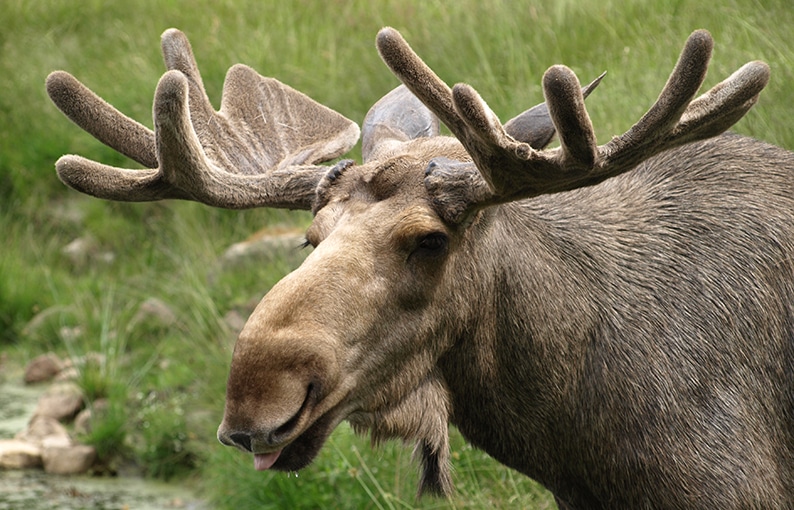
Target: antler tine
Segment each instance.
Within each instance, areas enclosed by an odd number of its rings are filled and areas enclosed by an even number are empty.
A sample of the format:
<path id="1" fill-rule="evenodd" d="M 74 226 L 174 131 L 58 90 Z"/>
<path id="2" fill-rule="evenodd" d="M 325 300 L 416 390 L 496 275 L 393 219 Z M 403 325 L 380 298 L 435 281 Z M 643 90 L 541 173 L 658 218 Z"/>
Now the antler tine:
<path id="1" fill-rule="evenodd" d="M 48 91 L 55 102 L 70 118 L 101 141 L 153 169 L 149 170 L 129 170 L 108 166 L 76 156 L 63 156 L 55 165 L 62 182 L 82 192 L 110 200 L 145 201 L 173 198 L 193 200 L 217 207 L 237 209 L 262 206 L 311 209 L 315 188 L 327 169 L 316 164 L 340 156 L 358 142 L 359 129 L 356 124 L 276 80 L 262 77 L 245 65 L 231 67 L 226 77 L 220 111 L 216 112 L 207 98 L 193 53 L 187 38 L 179 30 L 169 29 L 162 36 L 162 48 L 167 71 L 158 83 L 153 110 L 155 129 L 153 133 L 120 113 L 66 73 L 54 73 L 48 81 Z"/>
<path id="2" fill-rule="evenodd" d="M 535 106 L 506 122 L 503 127 L 506 133 L 521 142 L 529 143 L 532 148 L 537 149 L 543 149 L 548 145 L 556 132 L 556 129 L 550 115 L 547 103 L 543 102 Z M 590 94 L 600 83 L 607 73 L 604 72 L 590 83 L 582 88 L 582 95 L 586 99 Z"/>
<path id="3" fill-rule="evenodd" d="M 51 99 L 67 117 L 84 130 L 106 145 L 149 168 L 157 167 L 154 132 L 136 121 L 125 115 L 103 100 L 70 74 L 64 71 L 54 71 L 46 78 L 46 89 Z"/>
<path id="4" fill-rule="evenodd" d="M 656 102 L 642 118 L 624 134 L 614 138 L 599 149 L 602 155 L 601 172 L 605 178 L 622 172 L 660 152 L 683 144 L 717 135 L 725 131 L 741 118 L 757 100 L 759 94 L 769 81 L 769 68 L 764 62 L 751 62 L 698 98 L 693 100 L 705 77 L 713 48 L 713 40 L 706 30 L 698 30 L 691 34 L 668 81 Z"/>
<path id="5" fill-rule="evenodd" d="M 417 98 L 418 98 L 458 137 L 465 136 L 466 131 L 465 126 L 456 112 L 453 104 L 452 91 L 418 56 L 411 48 L 399 32 L 391 27 L 384 27 L 379 32 L 376 39 L 376 44 L 382 59 L 391 70 Z"/>
<path id="6" fill-rule="evenodd" d="M 629 170 L 642 161 L 660 152 L 682 144 L 716 135 L 726 130 L 743 116 L 754 103 L 769 79 L 769 67 L 761 62 L 751 62 L 697 99 L 692 100 L 704 79 L 713 46 L 712 38 L 706 30 L 698 30 L 690 36 L 669 79 L 656 102 L 640 120 L 624 134 L 601 146 L 597 146 L 594 131 L 585 107 L 583 91 L 574 73 L 564 66 L 554 66 L 544 75 L 543 84 L 549 115 L 561 141 L 560 148 L 540 151 L 510 136 L 495 115 L 474 89 L 466 85 L 455 85 L 451 101 L 436 91 L 443 90 L 438 80 L 399 37 L 390 31 L 387 38 L 397 50 L 380 52 L 385 61 L 417 96 L 447 124 L 472 157 L 473 164 L 440 159 L 432 162 L 426 173 L 425 184 L 441 214 L 451 223 L 461 223 L 475 210 L 491 205 L 595 184 Z M 419 71 L 405 70 L 405 66 L 417 66 Z"/>
<path id="7" fill-rule="evenodd" d="M 697 92 L 705 78 L 713 47 L 713 40 L 707 31 L 699 30 L 691 34 L 669 78 L 658 99 L 643 117 L 623 135 L 612 140 L 605 148 L 606 152 L 632 150 L 636 147 L 653 143 L 660 137 L 672 130 Z"/>
<path id="8" fill-rule="evenodd" d="M 744 65 L 728 78 L 691 102 L 682 116 L 680 121 L 673 134 L 682 144 L 688 141 L 710 137 L 722 133 L 736 122 L 757 102 L 760 93 L 769 81 L 770 75 L 770 68 L 765 62 L 754 61 Z"/>
<path id="9" fill-rule="evenodd" d="M 195 124 L 200 124 L 210 118 L 214 112 L 213 108 L 204 88 L 203 81 L 189 41 L 183 32 L 173 28 L 165 30 L 161 37 L 161 49 L 167 70 L 178 70 L 187 78 L 190 89 L 191 114 L 196 120 Z"/>

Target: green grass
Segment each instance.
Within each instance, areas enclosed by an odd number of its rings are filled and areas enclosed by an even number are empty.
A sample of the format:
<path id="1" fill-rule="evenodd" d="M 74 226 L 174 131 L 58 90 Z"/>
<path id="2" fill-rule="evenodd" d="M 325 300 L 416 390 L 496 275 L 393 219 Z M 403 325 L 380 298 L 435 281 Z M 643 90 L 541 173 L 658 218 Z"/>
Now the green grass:
<path id="1" fill-rule="evenodd" d="M 465 81 L 475 86 L 504 121 L 542 100 L 540 77 L 549 65 L 565 62 L 586 82 L 607 69 L 609 75 L 587 103 L 600 142 L 627 129 L 653 101 L 663 85 L 689 32 L 697 28 L 709 28 L 717 42 L 707 84 L 712 85 L 751 59 L 765 60 L 772 67 L 772 78 L 759 103 L 735 130 L 789 148 L 794 148 L 794 105 L 789 96 L 794 74 L 794 9 L 788 0 L 730 0 L 705 3 L 698 0 L 574 0 L 513 2 L 504 0 L 342 2 L 325 0 L 261 1 L 114 1 L 3 0 L 0 24 L 0 227 L 6 239 L 0 251 L 0 350 L 21 363 L 48 348 L 75 357 L 94 351 L 104 355 L 104 365 L 85 370 L 80 382 L 93 398 L 110 397 L 112 407 L 91 438 L 103 451 L 130 459 L 152 476 L 170 477 L 190 469 L 217 508 L 351 507 L 370 508 L 553 508 L 549 495 L 531 481 L 472 449 L 452 430 L 455 495 L 451 500 L 414 499 L 417 475 L 408 447 L 393 442 L 375 450 L 344 426 L 335 432 L 316 463 L 296 476 L 254 472 L 249 457 L 217 444 L 213 434 L 222 413 L 225 380 L 234 336 L 222 318 L 229 310 L 242 310 L 295 266 L 301 255 L 218 273 L 216 261 L 225 248 L 265 226 L 306 225 L 309 216 L 281 211 L 217 211 L 192 203 L 114 204 L 81 197 L 59 184 L 52 165 L 62 153 L 76 153 L 114 165 L 135 166 L 70 124 L 48 101 L 43 84 L 48 72 L 66 69 L 123 111 L 151 127 L 151 97 L 162 70 L 158 36 L 175 25 L 189 35 L 210 96 L 217 106 L 226 69 L 238 61 L 279 79 L 358 122 L 377 99 L 398 83 L 376 56 L 373 37 L 382 25 L 396 26 L 434 70 L 449 83 Z M 176 323 L 151 327 L 134 323 L 138 306 L 153 296 L 167 303 L 175 313 Z M 61 250 L 75 238 L 89 238 L 94 249 L 84 261 L 70 261 Z"/>

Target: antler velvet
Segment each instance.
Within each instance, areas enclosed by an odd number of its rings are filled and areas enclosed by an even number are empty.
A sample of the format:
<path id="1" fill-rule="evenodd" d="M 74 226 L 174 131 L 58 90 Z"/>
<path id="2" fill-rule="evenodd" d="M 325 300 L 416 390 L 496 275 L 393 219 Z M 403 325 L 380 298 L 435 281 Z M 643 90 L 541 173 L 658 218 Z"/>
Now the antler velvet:
<path id="1" fill-rule="evenodd" d="M 214 206 L 235 209 L 261 206 L 310 209 L 314 198 L 314 189 L 327 169 L 316 164 L 344 154 L 358 141 L 359 129 L 355 123 L 274 79 L 262 77 L 249 67 L 239 64 L 229 69 L 224 86 L 221 109 L 216 112 L 208 100 L 188 39 L 179 31 L 171 28 L 162 35 L 162 50 L 168 70 L 158 82 L 154 100 L 154 132 L 119 112 L 64 71 L 53 72 L 47 79 L 47 90 L 55 104 L 73 121 L 104 143 L 146 166 L 150 170 L 131 170 L 112 167 L 77 156 L 64 156 L 55 165 L 62 182 L 80 191 L 101 198 L 126 201 L 145 201 L 172 198 L 193 200 Z"/>
<path id="2" fill-rule="evenodd" d="M 459 223 L 479 208 L 547 193 L 569 190 L 594 184 L 629 170 L 641 161 L 672 147 L 718 134 L 726 130 L 748 111 L 769 79 L 769 67 L 762 62 L 750 62 L 698 99 L 692 100 L 704 78 L 713 45 L 711 37 L 705 30 L 695 31 L 688 40 L 676 66 L 658 100 L 631 129 L 602 146 L 597 146 L 594 132 L 584 104 L 582 89 L 575 74 L 565 66 L 553 66 L 544 74 L 543 85 L 550 116 L 560 138 L 560 148 L 539 151 L 509 135 L 499 120 L 473 88 L 460 83 L 450 90 L 413 51 L 396 30 L 385 27 L 377 36 L 377 46 L 385 63 L 422 102 L 441 119 L 466 148 L 474 164 L 437 160 L 427 170 L 426 185 L 443 216 L 450 222 Z"/>

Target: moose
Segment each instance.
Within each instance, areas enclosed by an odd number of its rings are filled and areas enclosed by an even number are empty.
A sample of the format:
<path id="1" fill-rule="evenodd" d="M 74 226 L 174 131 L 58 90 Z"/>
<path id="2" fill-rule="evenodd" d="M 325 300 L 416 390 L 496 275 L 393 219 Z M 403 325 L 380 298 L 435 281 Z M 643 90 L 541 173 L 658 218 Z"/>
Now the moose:
<path id="1" fill-rule="evenodd" d="M 152 131 L 121 113 L 63 70 L 47 78 L 48 95 L 69 118 L 96 138 L 146 167 L 139 170 L 115 168 L 71 154 L 55 163 L 59 178 L 73 189 L 104 199 L 130 201 L 184 199 L 230 209 L 270 207 L 312 210 L 314 217 L 304 237 L 313 249 L 301 266 L 278 282 L 257 305 L 239 336 L 232 355 L 219 441 L 253 455 L 254 468 L 294 471 L 309 465 L 335 427 L 344 420 L 376 442 L 396 437 L 413 444 L 420 468 L 419 493 L 450 494 L 449 424 L 454 424 L 471 444 L 550 489 L 560 508 L 778 508 L 794 506 L 794 153 L 727 131 L 755 104 L 771 73 L 766 63 L 750 62 L 699 97 L 714 43 L 705 29 L 692 33 L 656 103 L 626 132 L 599 146 L 583 100 L 599 82 L 583 87 L 569 67 L 554 65 L 542 77 L 545 101 L 503 124 L 474 89 L 462 83 L 450 88 L 427 66 L 395 29 L 386 27 L 377 34 L 376 49 L 402 84 L 377 101 L 360 126 L 286 85 L 238 63 L 227 73 L 219 111 L 210 104 L 187 36 L 173 28 L 163 33 L 162 48 L 167 69 L 155 89 Z M 362 163 L 341 159 L 361 139 Z M 440 135 L 442 122 L 453 136 Z"/>

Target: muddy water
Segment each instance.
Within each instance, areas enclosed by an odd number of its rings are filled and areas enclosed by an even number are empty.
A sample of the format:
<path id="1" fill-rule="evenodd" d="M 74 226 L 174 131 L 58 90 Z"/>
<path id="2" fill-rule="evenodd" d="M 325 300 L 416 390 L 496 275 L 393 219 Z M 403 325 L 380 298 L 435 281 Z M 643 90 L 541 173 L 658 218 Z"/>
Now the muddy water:
<path id="1" fill-rule="evenodd" d="M 47 475 L 42 470 L 0 471 L 0 510 L 84 510 L 163 510 L 172 509 L 207 510 L 206 506 L 188 488 L 134 477 L 103 477 Z M 43 389 L 26 387 L 13 382 L 16 378 L 0 378 L 0 438 L 11 438 L 25 426 L 35 407 L 37 399 Z"/>
<path id="2" fill-rule="evenodd" d="M 84 509 L 101 510 L 152 510 L 175 509 L 206 509 L 191 493 L 168 485 L 135 478 L 109 478 L 71 477 L 47 475 L 42 470 L 28 470 L 24 471 L 0 471 L 0 510 L 80 510 Z"/>

